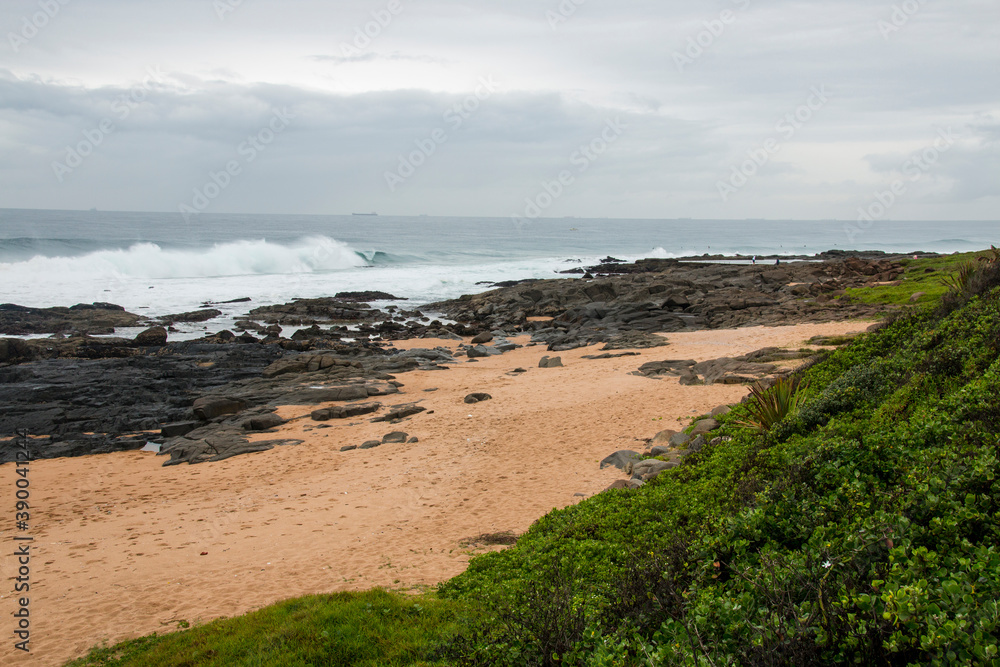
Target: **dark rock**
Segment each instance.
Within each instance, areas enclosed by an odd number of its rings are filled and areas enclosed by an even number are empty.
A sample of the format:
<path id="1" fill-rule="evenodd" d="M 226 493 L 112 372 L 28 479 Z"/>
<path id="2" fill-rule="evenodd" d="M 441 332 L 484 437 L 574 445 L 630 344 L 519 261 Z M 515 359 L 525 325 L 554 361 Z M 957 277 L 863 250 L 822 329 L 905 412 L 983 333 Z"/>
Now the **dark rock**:
<path id="1" fill-rule="evenodd" d="M 400 393 L 399 392 L 399 388 L 402 384 L 395 384 L 391 383 L 370 383 L 365 386 L 365 390 L 369 398 L 370 397 L 386 396 Z"/>
<path id="2" fill-rule="evenodd" d="M 22 340 L 11 338 L 0 338 L 0 362 L 6 362 L 21 361 L 31 359 L 34 355 L 32 347 Z"/>
<path id="3" fill-rule="evenodd" d="M 543 356 L 539 362 L 539 368 L 550 368 L 561 367 L 563 366 L 562 362 L 561 357 L 555 357 Z"/>
<path id="4" fill-rule="evenodd" d="M 701 433 L 687 443 L 687 449 L 692 452 L 697 452 L 701 450 L 707 442 L 705 437 Z"/>
<path id="5" fill-rule="evenodd" d="M 484 332 L 474 337 L 471 341 L 472 345 L 480 345 L 491 342 L 494 338 L 493 334 L 489 332 Z"/>
<path id="6" fill-rule="evenodd" d="M 381 446 L 382 442 L 379 440 L 369 440 L 360 445 L 359 449 L 363 450 L 372 449 Z"/>
<path id="7" fill-rule="evenodd" d="M 669 343 L 665 337 L 645 331 L 630 331 L 619 334 L 612 335 L 601 349 L 606 350 L 637 349 L 648 349 L 667 346 Z M 660 328 L 658 322 L 653 328 Z"/>
<path id="8" fill-rule="evenodd" d="M 484 358 L 490 356 L 489 350 L 485 346 L 481 345 L 477 345 L 466 350 L 467 355 L 470 359 L 477 358 Z"/>
<path id="9" fill-rule="evenodd" d="M 370 420 L 372 423 L 387 422 L 391 422 L 424 412 L 426 408 L 413 404 L 403 404 L 405 405 L 393 406 L 388 413 L 380 417 Z"/>
<path id="10" fill-rule="evenodd" d="M 674 435 L 670 437 L 669 443 L 672 447 L 679 448 L 684 447 L 692 438 L 692 436 L 686 433 L 681 432 Z"/>
<path id="11" fill-rule="evenodd" d="M 492 396 L 487 393 L 483 393 L 474 393 L 468 394 L 464 399 L 465 404 L 473 404 L 484 401 L 491 400 Z"/>
<path id="12" fill-rule="evenodd" d="M 677 432 L 674 430 L 667 429 L 659 432 L 654 436 L 650 442 L 650 445 L 654 447 L 669 444 L 670 440 Z"/>
<path id="13" fill-rule="evenodd" d="M 139 316 L 126 312 L 121 306 L 99 302 L 91 304 L 79 304 L 69 307 L 33 308 L 11 304 L 0 304 L 0 334 L 17 335 L 68 332 L 78 332 L 96 334 L 112 333 L 118 327 L 136 327 L 140 320 Z"/>
<path id="14" fill-rule="evenodd" d="M 714 419 L 704 419 L 697 422 L 691 432 L 692 437 L 707 433 L 720 427 L 719 422 Z"/>
<path id="15" fill-rule="evenodd" d="M 148 329 L 138 334 L 134 339 L 135 344 L 142 346 L 161 346 L 167 343 L 168 334 L 166 330 L 163 326 L 157 326 Z"/>
<path id="16" fill-rule="evenodd" d="M 600 463 L 600 468 L 603 469 L 610 466 L 614 466 L 625 471 L 628 466 L 635 462 L 641 460 L 640 453 L 630 450 L 620 450 L 605 458 Z"/>
<path id="17" fill-rule="evenodd" d="M 634 462 L 630 469 L 626 467 L 626 473 L 631 474 L 633 478 L 637 477 L 644 480 L 651 479 L 663 471 L 677 466 L 677 463 L 672 461 L 663 461 L 655 459 L 648 459 L 640 461 Z"/>
<path id="18" fill-rule="evenodd" d="M 415 436 L 410 438 L 409 437 L 408 444 L 415 444 L 419 442 L 419 438 Z"/>
<path id="19" fill-rule="evenodd" d="M 362 400 L 369 397 L 369 392 L 366 386 L 362 384 L 349 385 L 318 388 L 311 388 L 296 390 L 286 395 L 285 399 L 288 404 L 309 405 L 330 402 L 338 402 Z"/>
<path id="20" fill-rule="evenodd" d="M 624 352 L 620 353 L 608 353 L 597 355 L 583 355 L 581 358 L 593 360 L 600 360 L 624 357 L 627 356 L 640 356 L 640 353 L 636 352 Z"/>
<path id="21" fill-rule="evenodd" d="M 184 422 L 177 422 L 163 425 L 160 432 L 161 436 L 169 438 L 173 437 L 182 436 L 197 428 L 202 425 L 201 422 L 191 421 Z"/>
<path id="22" fill-rule="evenodd" d="M 343 452 L 352 451 L 358 449 L 358 445 L 347 445 L 349 446 L 344 446 L 340 448 L 340 451 Z"/>
<path id="23" fill-rule="evenodd" d="M 218 417 L 231 414 L 235 414 L 246 408 L 246 403 L 242 400 L 223 397 L 205 397 L 195 400 L 192 406 L 192 411 L 196 418 L 205 421 Z"/>
<path id="24" fill-rule="evenodd" d="M 382 444 L 396 444 L 405 443 L 409 437 L 407 433 L 399 431 L 397 431 L 384 435 L 381 441 Z"/>
<path id="25" fill-rule="evenodd" d="M 629 488 L 627 480 L 617 480 L 607 487 L 604 491 L 619 490 L 628 490 Z"/>
<path id="26" fill-rule="evenodd" d="M 731 411 L 731 407 L 728 405 L 723 405 L 715 408 L 710 412 L 710 416 L 714 417 L 726 415 Z"/>
<path id="27" fill-rule="evenodd" d="M 243 426 L 244 430 L 253 431 L 263 431 L 278 427 L 286 423 L 286 421 L 275 413 L 269 413 L 264 415 L 253 417 L 243 422 Z"/>
<path id="28" fill-rule="evenodd" d="M 170 454 L 170 458 L 163 466 L 178 465 L 182 463 L 194 464 L 219 461 L 239 455 L 270 450 L 275 446 L 301 444 L 302 440 L 272 440 L 250 443 L 238 430 L 215 425 L 211 425 L 190 432 L 184 436 L 168 439 L 161 448 L 160 455 Z"/>
<path id="29" fill-rule="evenodd" d="M 315 421 L 327 421 L 333 419 L 346 419 L 376 412 L 382 407 L 380 403 L 365 403 L 319 409 L 311 412 L 311 419 Z"/>
<path id="30" fill-rule="evenodd" d="M 338 300 L 354 302 L 380 301 L 387 300 L 400 301 L 408 299 L 395 296 L 386 292 L 376 291 L 356 291 L 354 292 L 340 292 L 336 294 L 334 298 Z"/>
<path id="31" fill-rule="evenodd" d="M 179 322 L 190 323 L 196 323 L 206 321 L 222 315 L 222 310 L 211 309 L 204 309 L 160 317 L 159 320 L 165 323 L 175 323 Z"/>

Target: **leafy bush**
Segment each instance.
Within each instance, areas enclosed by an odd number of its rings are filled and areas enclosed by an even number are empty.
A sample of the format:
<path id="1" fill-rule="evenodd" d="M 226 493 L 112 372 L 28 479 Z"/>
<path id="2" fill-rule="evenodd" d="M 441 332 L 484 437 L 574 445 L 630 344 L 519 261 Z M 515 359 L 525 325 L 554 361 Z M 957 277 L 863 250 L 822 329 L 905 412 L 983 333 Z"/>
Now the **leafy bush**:
<path id="1" fill-rule="evenodd" d="M 922 310 L 897 318 L 879 331 L 861 337 L 803 373 L 814 395 L 763 437 L 738 425 L 753 418 L 754 405 L 741 405 L 720 420 L 733 441 L 708 447 L 637 491 L 612 491 L 542 518 L 509 550 L 475 559 L 467 572 L 441 587 L 442 595 L 479 602 L 485 614 L 452 645 L 452 658 L 463 664 L 694 665 L 862 664 L 1000 664 L 1000 290 L 986 287 L 993 278 L 980 267 L 959 304 L 933 312 Z"/>

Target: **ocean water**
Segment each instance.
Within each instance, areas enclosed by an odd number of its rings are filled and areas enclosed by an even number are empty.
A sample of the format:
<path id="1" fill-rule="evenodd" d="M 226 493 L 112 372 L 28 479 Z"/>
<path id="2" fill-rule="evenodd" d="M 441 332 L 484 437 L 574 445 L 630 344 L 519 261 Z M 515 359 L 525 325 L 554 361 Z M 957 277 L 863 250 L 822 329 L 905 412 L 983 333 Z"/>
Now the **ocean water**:
<path id="1" fill-rule="evenodd" d="M 133 312 L 156 316 L 198 309 L 203 303 L 250 297 L 253 302 L 219 306 L 225 316 L 208 324 L 189 325 L 177 338 L 202 334 L 206 328 L 215 331 L 253 307 L 304 297 L 329 296 L 341 291 L 380 290 L 409 299 L 408 308 L 489 288 L 481 283 L 515 279 L 556 277 L 558 271 L 592 263 L 609 254 L 627 260 L 720 253 L 735 254 L 811 254 L 831 249 L 859 249 L 906 253 L 919 251 L 951 253 L 981 249 L 1000 242 L 1000 221 L 877 222 L 865 230 L 838 221 L 541 219 L 517 226 L 510 218 L 471 218 L 204 214 L 186 220 L 178 214 L 161 213 L 0 209 L 0 302 L 39 307 L 62 306 L 99 301 L 116 303 Z"/>

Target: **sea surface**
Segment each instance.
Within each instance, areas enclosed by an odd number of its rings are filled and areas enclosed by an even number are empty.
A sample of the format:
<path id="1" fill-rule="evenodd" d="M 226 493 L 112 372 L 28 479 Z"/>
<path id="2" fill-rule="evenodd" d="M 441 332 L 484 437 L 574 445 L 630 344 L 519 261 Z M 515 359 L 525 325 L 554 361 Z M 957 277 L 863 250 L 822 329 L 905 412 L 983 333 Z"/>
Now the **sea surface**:
<path id="1" fill-rule="evenodd" d="M 832 249 L 879 250 L 896 253 L 972 251 L 1000 243 L 1000 221 L 876 222 L 862 232 L 855 224 L 835 221 L 713 220 L 541 219 L 518 225 L 509 218 L 201 214 L 186 220 L 178 213 L 160 213 L 0 209 L 0 302 L 39 307 L 62 306 L 99 301 L 119 304 L 132 312 L 156 316 L 193 310 L 205 303 L 250 297 L 253 302 L 218 306 L 225 316 L 209 323 L 183 326 L 173 340 L 219 330 L 251 308 L 301 297 L 329 296 L 342 291 L 379 290 L 410 299 L 407 308 L 488 289 L 488 281 L 557 277 L 557 271 L 591 264 L 608 255 L 628 260 L 715 254 L 812 254 Z"/>

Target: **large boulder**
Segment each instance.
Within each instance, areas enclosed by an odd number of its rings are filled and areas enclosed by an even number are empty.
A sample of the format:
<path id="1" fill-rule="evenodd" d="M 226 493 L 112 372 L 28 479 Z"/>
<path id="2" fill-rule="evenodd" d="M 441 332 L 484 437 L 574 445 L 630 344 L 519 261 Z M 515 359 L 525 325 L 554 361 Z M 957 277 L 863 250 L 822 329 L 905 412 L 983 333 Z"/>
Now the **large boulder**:
<path id="1" fill-rule="evenodd" d="M 691 432 L 692 437 L 694 437 L 707 433 L 716 429 L 720 426 L 719 422 L 714 419 L 708 418 L 710 419 L 704 419 L 697 422 Z"/>
<path id="2" fill-rule="evenodd" d="M 254 417 L 243 422 L 243 429 L 249 431 L 263 431 L 278 427 L 286 423 L 286 421 L 275 413 L 270 413 Z"/>
<path id="3" fill-rule="evenodd" d="M 663 446 L 670 444 L 670 438 L 674 436 L 677 432 L 673 430 L 667 429 L 659 432 L 653 437 L 650 443 L 650 447 Z"/>
<path id="4" fill-rule="evenodd" d="M 472 338 L 471 343 L 474 345 L 480 345 L 491 342 L 494 338 L 493 334 L 489 332 L 484 332 Z"/>
<path id="5" fill-rule="evenodd" d="M 484 358 L 490 356 L 489 350 L 485 346 L 481 345 L 477 345 L 467 349 L 467 356 L 470 358 Z"/>
<path id="6" fill-rule="evenodd" d="M 539 362 L 539 368 L 549 368 L 562 367 L 563 365 L 561 358 L 557 356 L 555 357 L 543 356 Z"/>
<path id="7" fill-rule="evenodd" d="M 677 448 L 681 448 L 685 446 L 692 438 L 692 436 L 684 432 L 680 432 L 670 436 L 669 441 L 670 445 Z"/>
<path id="8" fill-rule="evenodd" d="M 637 452 L 630 450 L 620 450 L 605 458 L 600 463 L 600 468 L 603 469 L 610 466 L 616 467 L 622 470 L 626 470 L 628 466 L 642 459 L 641 455 Z"/>
<path id="9" fill-rule="evenodd" d="M 135 336 L 134 343 L 141 346 L 161 346 L 166 344 L 168 335 L 167 330 L 162 326 L 155 326 L 144 331 Z"/>
<path id="10" fill-rule="evenodd" d="M 677 463 L 672 461 L 663 461 L 655 459 L 648 459 L 633 463 L 630 470 L 625 471 L 631 473 L 632 478 L 637 478 L 645 480 L 651 479 L 663 471 L 677 466 Z"/>

